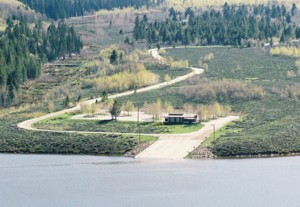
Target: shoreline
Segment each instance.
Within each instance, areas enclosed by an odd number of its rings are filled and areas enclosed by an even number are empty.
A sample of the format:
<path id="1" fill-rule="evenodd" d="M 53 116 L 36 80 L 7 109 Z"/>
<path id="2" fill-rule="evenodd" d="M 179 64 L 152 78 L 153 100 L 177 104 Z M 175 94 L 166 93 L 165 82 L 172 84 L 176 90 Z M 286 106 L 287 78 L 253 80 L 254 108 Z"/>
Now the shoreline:
<path id="1" fill-rule="evenodd" d="M 298 157 L 300 156 L 300 152 L 298 153 L 278 154 L 271 154 L 251 155 L 244 155 L 225 157 L 216 157 L 218 156 L 207 158 L 202 157 L 196 158 L 192 158 L 186 157 L 180 160 L 188 160 L 192 161 L 203 160 L 241 160 L 246 159 L 244 160 L 257 159 L 266 159 L 279 158 Z M 117 155 L 89 154 L 62 154 L 42 153 L 8 153 L 6 152 L 0 153 L 0 156 L 5 155 L 15 155 L 20 156 L 24 155 L 29 156 L 44 156 L 42 155 L 49 156 L 68 156 L 66 157 L 72 156 L 76 157 L 80 156 L 85 157 L 94 157 L 121 158 L 125 158 L 136 160 L 143 161 L 144 159 L 137 159 L 132 156 L 126 154 L 132 152 L 130 151 L 122 155 Z M 170 159 L 169 160 L 174 161 L 174 159 Z M 151 159 L 154 160 L 160 160 L 158 159 Z M 150 145 L 154 143 L 149 143 L 149 145 Z M 168 160 L 168 159 L 162 159 L 164 160 Z M 145 161 L 149 160 L 145 159 Z"/>

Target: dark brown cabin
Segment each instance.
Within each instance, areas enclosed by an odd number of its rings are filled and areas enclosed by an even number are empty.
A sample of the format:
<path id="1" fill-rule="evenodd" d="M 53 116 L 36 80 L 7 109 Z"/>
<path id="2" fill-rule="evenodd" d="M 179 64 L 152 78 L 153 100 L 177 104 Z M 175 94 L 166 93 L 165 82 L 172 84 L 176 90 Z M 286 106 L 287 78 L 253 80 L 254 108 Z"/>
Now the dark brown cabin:
<path id="1" fill-rule="evenodd" d="M 170 114 L 167 116 L 165 116 L 165 123 L 168 124 L 188 124 L 197 123 L 197 117 L 198 119 L 197 115 L 193 115 L 177 114 Z"/>

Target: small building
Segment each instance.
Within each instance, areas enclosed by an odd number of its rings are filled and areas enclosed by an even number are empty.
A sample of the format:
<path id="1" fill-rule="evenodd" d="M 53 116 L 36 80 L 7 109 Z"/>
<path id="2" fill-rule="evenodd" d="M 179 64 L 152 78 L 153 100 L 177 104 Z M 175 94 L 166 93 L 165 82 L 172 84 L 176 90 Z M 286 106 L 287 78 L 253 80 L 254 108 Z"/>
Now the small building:
<path id="1" fill-rule="evenodd" d="M 167 116 L 165 116 L 165 122 L 163 123 L 170 124 L 188 124 L 197 123 L 197 119 L 198 119 L 197 115 L 194 115 L 190 114 L 192 115 L 182 114 L 170 114 Z"/>

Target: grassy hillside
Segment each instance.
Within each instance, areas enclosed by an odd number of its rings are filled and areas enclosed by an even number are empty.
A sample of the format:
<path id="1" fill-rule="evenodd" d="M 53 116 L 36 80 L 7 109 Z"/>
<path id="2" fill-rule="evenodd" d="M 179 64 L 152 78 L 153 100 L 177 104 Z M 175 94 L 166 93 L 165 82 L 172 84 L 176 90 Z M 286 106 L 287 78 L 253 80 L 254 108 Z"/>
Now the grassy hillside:
<path id="1" fill-rule="evenodd" d="M 147 14 L 150 21 L 161 19 L 165 19 L 168 15 L 167 12 L 163 12 L 159 9 L 155 9 L 151 8 L 147 9 L 142 9 L 126 8 L 124 9 L 104 10 L 98 11 L 95 15 L 79 17 L 73 17 L 66 20 L 70 24 L 72 24 L 81 35 L 81 38 L 86 45 L 90 45 L 94 47 L 97 47 L 105 45 L 118 44 L 123 44 L 126 38 L 132 39 L 132 34 L 134 27 L 134 23 L 136 15 L 140 15 Z M 122 34 L 120 34 L 120 30 L 122 30 Z"/>
<path id="2" fill-rule="evenodd" d="M 11 10 L 17 10 L 18 5 L 19 6 L 23 6 L 23 4 L 16 0 L 0 0 L 0 28 L 0 32 L 5 30 L 6 26 L 5 19 Z"/>
<path id="3" fill-rule="evenodd" d="M 299 87 L 300 80 L 300 76 L 289 77 L 288 71 L 297 71 L 295 64 L 295 58 L 284 57 L 280 56 L 270 56 L 267 49 L 252 48 L 248 49 L 224 48 L 205 48 L 201 49 L 189 49 L 169 50 L 169 55 L 179 58 L 188 58 L 192 64 L 197 64 L 199 57 L 209 53 L 214 53 L 215 59 L 208 63 L 208 71 L 205 75 L 211 79 L 219 79 L 223 78 L 232 79 L 239 79 L 263 87 L 266 92 L 266 96 L 261 100 L 255 100 L 242 102 L 232 103 L 232 106 L 235 110 L 246 114 L 243 120 L 236 123 L 232 128 L 242 129 L 235 133 L 228 133 L 220 137 L 217 141 L 213 143 L 212 149 L 215 154 L 221 156 L 248 155 L 279 153 L 291 153 L 300 152 L 300 131 L 299 122 L 300 124 L 299 96 L 287 95 L 293 91 L 286 93 L 284 91 L 292 87 Z"/>
<path id="4" fill-rule="evenodd" d="M 226 133 L 222 133 L 222 135 L 217 141 L 212 143 L 213 151 L 218 156 L 253 155 L 277 153 L 284 154 L 300 152 L 300 101 L 300 97 L 291 89 L 294 88 L 299 92 L 300 75 L 289 77 L 289 71 L 298 71 L 295 65 L 295 58 L 276 56 L 270 56 L 268 50 L 264 48 L 254 48 L 242 49 L 226 47 L 204 47 L 202 48 L 191 48 L 173 49 L 167 50 L 167 54 L 177 59 L 188 59 L 191 64 L 196 66 L 200 58 L 205 56 L 210 53 L 214 53 L 214 59 L 207 62 L 208 69 L 205 75 L 206 79 L 193 79 L 167 88 L 123 98 L 119 101 L 125 101 L 130 99 L 141 104 L 145 101 L 150 102 L 159 98 L 163 101 L 169 101 L 173 103 L 175 107 L 183 107 L 184 104 L 206 104 L 205 102 L 213 100 L 210 84 L 212 80 L 219 81 L 223 79 L 232 80 L 237 80 L 254 87 L 258 87 L 264 89 L 264 95 L 258 99 L 245 97 L 237 92 L 235 99 L 221 98 L 226 96 L 217 97 L 219 102 L 231 105 L 233 111 L 244 114 L 243 119 L 232 125 Z M 224 88 L 218 88 L 221 92 Z"/>
<path id="5" fill-rule="evenodd" d="M 18 15 L 23 15 L 27 17 L 29 19 L 33 19 L 42 18 L 41 15 L 34 12 L 29 9 L 28 8 L 27 6 L 20 2 L 16 0 L 0 0 L 0 32 L 5 30 L 6 26 L 5 22 L 8 17 L 12 17 L 13 15 L 20 16 Z"/>

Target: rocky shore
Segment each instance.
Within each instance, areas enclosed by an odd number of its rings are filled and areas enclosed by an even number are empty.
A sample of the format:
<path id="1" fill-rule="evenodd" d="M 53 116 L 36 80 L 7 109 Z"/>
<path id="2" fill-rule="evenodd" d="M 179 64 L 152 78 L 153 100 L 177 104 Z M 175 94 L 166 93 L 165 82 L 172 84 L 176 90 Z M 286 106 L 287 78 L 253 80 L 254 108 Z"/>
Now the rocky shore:
<path id="1" fill-rule="evenodd" d="M 212 153 L 210 148 L 209 148 L 205 146 L 201 145 L 198 147 L 193 151 L 185 158 L 190 159 L 209 159 L 216 158 L 216 156 Z"/>
<path id="2" fill-rule="evenodd" d="M 142 143 L 144 144 L 137 145 L 135 148 L 128 152 L 123 156 L 128 157 L 134 158 L 143 151 L 153 144 L 154 143 Z"/>

